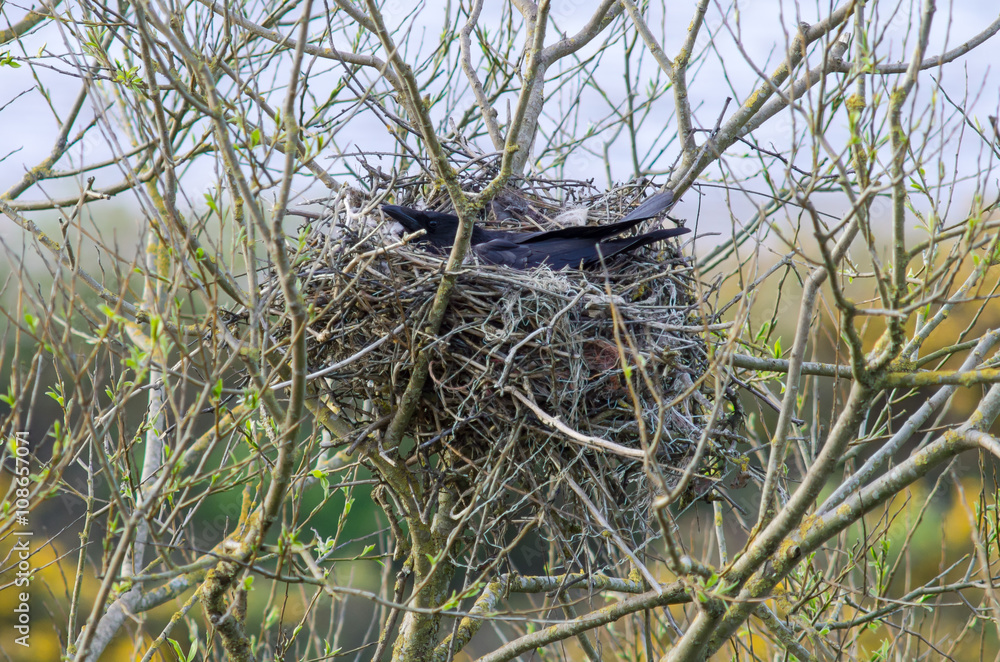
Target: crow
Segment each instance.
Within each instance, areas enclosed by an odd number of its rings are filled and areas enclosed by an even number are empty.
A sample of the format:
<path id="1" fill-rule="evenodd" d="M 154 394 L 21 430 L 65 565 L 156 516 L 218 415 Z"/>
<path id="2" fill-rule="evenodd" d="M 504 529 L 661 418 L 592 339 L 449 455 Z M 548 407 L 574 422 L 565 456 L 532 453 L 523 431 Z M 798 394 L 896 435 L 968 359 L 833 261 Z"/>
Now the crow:
<path id="1" fill-rule="evenodd" d="M 491 231 L 474 224 L 471 243 L 472 251 L 487 263 L 508 266 L 517 269 L 530 269 L 544 264 L 555 270 L 566 268 L 587 268 L 595 266 L 618 255 L 652 243 L 690 232 L 684 227 L 657 230 L 631 237 L 610 239 L 657 215 L 669 207 L 673 201 L 672 193 L 667 191 L 651 196 L 617 223 L 595 226 L 577 226 L 538 232 L 521 232 Z M 442 252 L 450 250 L 454 243 L 459 225 L 457 216 L 440 212 L 424 211 L 393 205 L 382 205 L 383 211 L 411 233 L 422 229 L 427 233 L 419 240 Z"/>

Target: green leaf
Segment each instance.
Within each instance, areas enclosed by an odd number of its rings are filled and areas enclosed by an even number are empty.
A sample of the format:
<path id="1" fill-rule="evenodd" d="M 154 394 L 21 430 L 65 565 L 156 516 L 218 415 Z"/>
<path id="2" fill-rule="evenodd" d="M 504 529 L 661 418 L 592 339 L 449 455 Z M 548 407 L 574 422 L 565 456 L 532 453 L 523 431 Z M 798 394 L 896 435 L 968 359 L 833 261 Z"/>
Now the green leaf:
<path id="1" fill-rule="evenodd" d="M 186 659 L 187 656 L 184 653 L 179 643 L 175 640 L 171 638 L 168 638 L 168 641 L 173 648 L 176 654 L 179 659 Z"/>
<path id="2" fill-rule="evenodd" d="M 9 53 L 9 51 L 0 52 L 0 66 L 6 66 L 12 68 L 20 68 L 21 64 L 15 61 L 13 57 Z"/>

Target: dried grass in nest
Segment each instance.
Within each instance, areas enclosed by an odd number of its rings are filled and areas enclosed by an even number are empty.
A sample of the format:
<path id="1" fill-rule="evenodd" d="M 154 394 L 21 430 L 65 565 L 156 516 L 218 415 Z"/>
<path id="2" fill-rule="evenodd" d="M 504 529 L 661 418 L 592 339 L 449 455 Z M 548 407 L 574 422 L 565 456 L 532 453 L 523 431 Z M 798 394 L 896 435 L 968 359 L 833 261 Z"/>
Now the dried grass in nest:
<path id="1" fill-rule="evenodd" d="M 708 368 L 704 308 L 698 305 L 692 269 L 674 245 L 642 252 L 593 271 L 514 270 L 470 263 L 459 275 L 439 338 L 422 337 L 444 262 L 416 246 L 391 246 L 396 241 L 375 218 L 348 214 L 343 203 L 335 209 L 333 222 L 314 226 L 300 264 L 301 286 L 312 308 L 308 339 L 310 372 L 337 367 L 325 374 L 324 397 L 343 411 L 370 444 L 376 445 L 379 423 L 384 424 L 407 384 L 416 348 L 426 345 L 430 353 L 430 377 L 412 423 L 404 455 L 441 481 L 453 481 L 469 505 L 477 536 L 501 548 L 509 524 L 531 520 L 545 507 L 548 533 L 565 541 L 606 534 L 608 527 L 633 537 L 650 526 L 646 505 L 656 489 L 671 488 L 691 461 L 715 399 L 714 381 L 704 378 Z M 542 196 L 509 191 L 500 197 L 514 213 L 507 226 L 546 227 L 545 218 L 559 208 L 550 196 L 583 198 L 580 185 L 548 183 Z M 742 423 L 738 405 L 732 395 L 717 419 L 698 474 L 717 474 L 723 459 L 718 438 Z M 604 222 L 616 221 L 641 196 L 633 189 L 621 189 L 587 200 L 591 210 L 608 210 Z M 393 182 L 394 203 L 410 204 L 427 191 L 427 181 L 416 180 L 405 187 Z M 651 474 L 643 470 L 641 434 L 657 448 Z M 280 297 L 273 302 L 275 313 L 283 309 Z M 691 483 L 704 491 L 705 479 Z"/>

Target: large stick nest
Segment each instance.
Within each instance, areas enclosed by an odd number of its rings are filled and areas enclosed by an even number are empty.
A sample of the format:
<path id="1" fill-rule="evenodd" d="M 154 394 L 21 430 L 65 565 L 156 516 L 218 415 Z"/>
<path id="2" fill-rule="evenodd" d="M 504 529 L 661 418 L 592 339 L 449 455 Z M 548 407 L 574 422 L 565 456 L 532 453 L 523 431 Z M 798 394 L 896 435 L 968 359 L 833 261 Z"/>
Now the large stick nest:
<path id="1" fill-rule="evenodd" d="M 469 262 L 460 272 L 438 337 L 428 337 L 424 330 L 446 260 L 412 243 L 403 246 L 373 200 L 447 210 L 446 198 L 424 178 L 392 179 L 378 174 L 366 199 L 337 198 L 330 218 L 304 227 L 305 246 L 298 262 L 302 290 L 311 307 L 308 337 L 309 372 L 327 369 L 322 396 L 356 427 L 357 437 L 343 440 L 379 452 L 381 431 L 399 403 L 419 348 L 429 352 L 429 376 L 400 455 L 442 481 L 455 481 L 480 533 L 499 547 L 506 524 L 536 517 L 539 507 L 557 510 L 562 535 L 606 533 L 609 526 L 632 536 L 648 526 L 649 496 L 672 488 L 688 466 L 702 437 L 702 459 L 686 498 L 697 497 L 711 487 L 742 418 L 735 396 L 726 392 L 717 408 L 715 379 L 709 377 L 707 297 L 678 245 L 661 243 L 591 271 L 534 269 L 527 272 Z M 556 228 L 553 217 L 568 206 L 589 210 L 589 223 L 615 222 L 649 193 L 634 185 L 595 195 L 581 183 L 535 181 L 520 191 L 507 190 L 493 203 L 490 217 L 508 229 Z M 284 304 L 273 280 L 263 285 L 277 314 Z"/>

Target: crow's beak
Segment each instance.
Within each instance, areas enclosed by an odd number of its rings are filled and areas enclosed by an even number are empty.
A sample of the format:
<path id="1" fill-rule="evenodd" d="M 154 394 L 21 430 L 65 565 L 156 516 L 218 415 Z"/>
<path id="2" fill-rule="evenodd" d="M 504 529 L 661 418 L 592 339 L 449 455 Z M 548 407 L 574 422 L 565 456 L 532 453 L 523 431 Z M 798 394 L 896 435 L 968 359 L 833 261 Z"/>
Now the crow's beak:
<path id="1" fill-rule="evenodd" d="M 424 229 L 418 221 L 408 214 L 405 208 L 393 205 L 382 204 L 381 208 L 386 215 L 403 225 L 407 232 L 415 232 L 419 230 Z"/>

